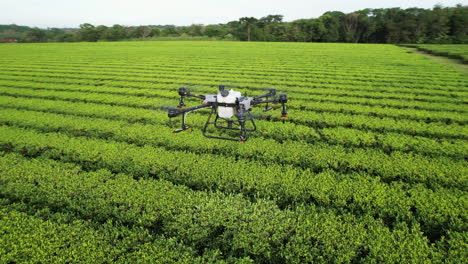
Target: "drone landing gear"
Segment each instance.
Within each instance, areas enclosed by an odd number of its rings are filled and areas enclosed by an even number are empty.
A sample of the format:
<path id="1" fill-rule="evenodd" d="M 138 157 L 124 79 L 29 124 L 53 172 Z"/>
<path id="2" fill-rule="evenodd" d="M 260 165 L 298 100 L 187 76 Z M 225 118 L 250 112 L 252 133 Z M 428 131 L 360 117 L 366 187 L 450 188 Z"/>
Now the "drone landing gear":
<path id="1" fill-rule="evenodd" d="M 172 132 L 173 136 L 174 135 L 180 132 L 187 130 L 192 130 L 192 128 L 187 126 L 185 129 L 177 129 Z"/>
<path id="2" fill-rule="evenodd" d="M 180 132 L 187 130 L 192 130 L 192 128 L 186 125 L 186 117 L 187 113 L 183 113 L 182 116 L 182 125 L 181 129 L 177 129 L 172 132 L 173 135 L 175 135 Z"/>
<path id="3" fill-rule="evenodd" d="M 253 118 L 250 113 L 247 113 L 247 116 L 242 115 L 238 116 L 238 120 L 220 118 L 217 113 L 216 109 L 212 109 L 209 115 L 208 119 L 203 128 L 203 135 L 208 138 L 221 139 L 234 141 L 238 141 L 240 143 L 244 143 L 248 138 L 248 132 L 252 132 L 256 130 L 256 126 Z M 218 129 L 239 131 L 239 138 L 226 137 L 210 135 L 206 133 L 207 128 L 211 125 Z M 245 123 L 249 120 L 252 124 L 253 128 L 246 128 Z M 211 119 L 214 113 L 216 117 L 213 122 Z"/>

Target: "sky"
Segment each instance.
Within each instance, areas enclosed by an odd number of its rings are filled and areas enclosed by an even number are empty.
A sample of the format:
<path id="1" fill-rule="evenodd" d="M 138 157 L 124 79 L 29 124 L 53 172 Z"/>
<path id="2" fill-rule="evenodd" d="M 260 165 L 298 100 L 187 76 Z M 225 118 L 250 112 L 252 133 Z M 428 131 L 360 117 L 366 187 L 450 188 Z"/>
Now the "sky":
<path id="1" fill-rule="evenodd" d="M 43 28 L 52 27 L 79 27 L 80 24 L 87 23 L 110 26 L 116 24 L 129 26 L 138 25 L 160 25 L 169 24 L 181 26 L 195 24 L 209 24 L 226 23 L 246 16 L 259 18 L 271 14 L 279 14 L 284 15 L 284 21 L 291 21 L 302 18 L 315 18 L 328 11 L 341 11 L 347 13 L 366 8 L 387 8 L 394 7 L 407 8 L 412 7 L 431 8 L 438 4 L 445 6 L 454 6 L 458 4 L 468 5 L 468 0 L 340 0 L 229 0 L 115 0 L 0 0 L 0 24 L 13 24 L 31 26 Z"/>

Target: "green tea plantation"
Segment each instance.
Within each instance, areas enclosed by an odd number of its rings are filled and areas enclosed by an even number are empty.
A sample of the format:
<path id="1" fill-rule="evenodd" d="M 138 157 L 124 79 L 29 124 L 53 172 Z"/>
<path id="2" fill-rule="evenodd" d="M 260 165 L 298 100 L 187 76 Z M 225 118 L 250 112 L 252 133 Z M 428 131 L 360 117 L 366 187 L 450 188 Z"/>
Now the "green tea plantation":
<path id="1" fill-rule="evenodd" d="M 0 263 L 442 263 L 465 263 L 468 256 L 468 74 L 394 45 L 181 41 L 146 41 L 148 42 L 0 44 Z M 173 135 L 172 131 L 180 126 L 180 118 L 169 119 L 166 110 L 179 104 L 178 87 L 188 87 L 194 94 L 215 94 L 220 83 L 249 96 L 262 95 L 269 87 L 288 95 L 288 119 L 282 123 L 280 109 L 265 113 L 254 107 L 257 129 L 244 144 L 205 138 L 201 131 L 210 110 L 201 110 L 189 115 L 188 123 L 194 129 Z M 187 106 L 200 105 L 201 99 L 186 99 Z M 459 45 L 455 50 L 466 56 L 468 45 Z"/>

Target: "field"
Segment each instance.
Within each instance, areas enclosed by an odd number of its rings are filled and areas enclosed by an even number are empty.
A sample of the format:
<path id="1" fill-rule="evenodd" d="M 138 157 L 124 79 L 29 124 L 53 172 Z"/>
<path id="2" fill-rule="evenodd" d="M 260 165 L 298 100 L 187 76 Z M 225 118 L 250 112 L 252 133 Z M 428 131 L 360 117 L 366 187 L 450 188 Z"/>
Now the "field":
<path id="1" fill-rule="evenodd" d="M 447 45 L 433 44 L 420 44 L 416 45 L 410 45 L 417 48 L 420 50 L 428 52 L 436 55 L 445 56 L 462 60 L 464 63 L 468 63 L 468 45 L 466 44 Z"/>
<path id="2" fill-rule="evenodd" d="M 463 263 L 468 257 L 468 177 L 468 76 L 447 66 L 392 45 L 283 43 L 181 42 L 139 42 L 0 45 L 0 263 L 40 262 L 203 263 Z M 258 129 L 245 144 L 203 138 L 200 130 L 208 111 L 191 114 L 188 122 L 195 130 L 172 135 L 180 120 L 167 118 L 167 108 L 178 105 L 177 87 L 186 86 L 199 95 L 215 93 L 219 84 L 225 84 L 251 96 L 263 94 L 270 87 L 289 95 L 289 119 L 283 124 L 278 110 L 265 114 L 257 123 Z M 198 105 L 201 101 L 189 100 L 188 106 Z"/>

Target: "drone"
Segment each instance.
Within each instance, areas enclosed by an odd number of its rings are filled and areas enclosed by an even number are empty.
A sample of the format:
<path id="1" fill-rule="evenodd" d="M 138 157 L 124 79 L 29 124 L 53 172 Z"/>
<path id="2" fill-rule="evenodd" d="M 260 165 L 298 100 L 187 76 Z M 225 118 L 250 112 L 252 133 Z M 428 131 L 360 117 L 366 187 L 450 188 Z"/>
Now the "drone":
<path id="1" fill-rule="evenodd" d="M 286 119 L 288 115 L 286 111 L 286 104 L 288 99 L 286 94 L 281 94 L 276 98 L 276 89 L 271 88 L 268 93 L 255 97 L 243 97 L 240 92 L 232 90 L 226 90 L 224 85 L 219 85 L 219 91 L 217 94 L 203 95 L 197 95 L 190 93 L 186 87 L 180 87 L 178 91 L 180 98 L 179 105 L 175 108 L 168 108 L 168 118 L 182 116 L 182 125 L 181 129 L 174 130 L 173 134 L 193 129 L 186 124 L 186 117 L 188 113 L 203 109 L 212 109 L 202 130 L 204 136 L 208 138 L 237 141 L 243 144 L 248 138 L 248 133 L 256 131 L 256 126 L 251 111 L 253 106 L 260 104 L 266 104 L 263 113 L 275 109 L 268 104 L 281 104 L 281 119 Z M 239 137 L 237 138 L 211 135 L 207 134 L 207 127 L 213 126 L 217 129 L 238 131 Z M 187 108 L 184 101 L 185 97 L 194 97 L 203 100 L 202 104 L 198 106 Z M 247 128 L 246 123 L 252 123 L 251 127 Z M 211 120 L 214 115 L 214 121 Z"/>

